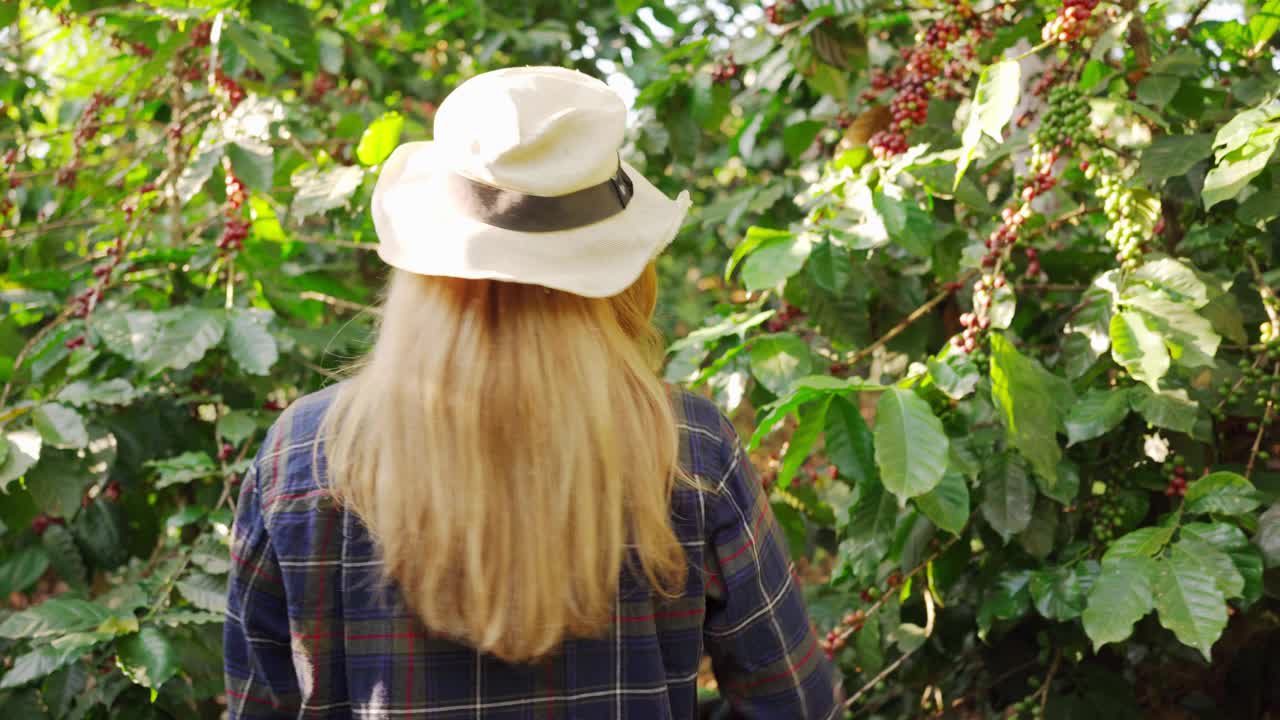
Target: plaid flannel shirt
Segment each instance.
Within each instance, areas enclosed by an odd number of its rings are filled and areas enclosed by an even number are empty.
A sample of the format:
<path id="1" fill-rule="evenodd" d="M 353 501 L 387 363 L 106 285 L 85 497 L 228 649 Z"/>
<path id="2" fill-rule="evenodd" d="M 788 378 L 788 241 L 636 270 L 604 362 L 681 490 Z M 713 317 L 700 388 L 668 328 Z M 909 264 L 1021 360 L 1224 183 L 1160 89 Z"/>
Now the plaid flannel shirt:
<path id="1" fill-rule="evenodd" d="M 428 631 L 391 591 L 375 591 L 380 571 L 377 549 L 359 520 L 336 505 L 323 486 L 323 452 L 313 448 L 320 420 L 332 397 L 332 388 L 299 400 L 274 425 L 244 482 L 236 510 L 225 642 L 226 693 L 230 720 L 258 718 L 356 719 L 392 718 L 485 719 L 579 718 L 690 719 L 696 717 L 696 681 L 703 652 L 709 653 L 721 691 L 741 718 L 835 718 L 840 711 L 831 668 L 810 625 L 782 533 L 731 424 L 710 401 L 682 392 L 676 395 L 683 466 L 714 491 L 677 488 L 672 503 L 673 524 L 691 566 L 684 596 L 670 601 L 655 596 L 646 585 L 624 570 L 612 629 L 599 638 L 567 640 L 552 657 L 534 664 L 509 664 Z"/>

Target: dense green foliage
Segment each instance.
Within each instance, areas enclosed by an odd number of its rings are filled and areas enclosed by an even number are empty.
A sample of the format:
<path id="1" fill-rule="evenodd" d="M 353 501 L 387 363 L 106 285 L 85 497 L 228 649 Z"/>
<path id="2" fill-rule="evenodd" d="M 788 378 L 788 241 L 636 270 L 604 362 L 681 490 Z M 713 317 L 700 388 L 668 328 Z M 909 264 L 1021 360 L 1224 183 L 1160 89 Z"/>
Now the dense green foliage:
<path id="1" fill-rule="evenodd" d="M 692 2 L 347 2 L 28 0 L 0 7 L 0 298 L 8 309 L 0 325 L 0 590 L 1 709 L 18 718 L 217 716 L 226 541 L 237 480 L 275 414 L 366 347 L 381 278 L 366 203 L 378 165 L 401 139 L 429 137 L 435 103 L 465 77 L 508 64 L 565 64 L 639 88 L 627 156 L 666 190 L 692 189 L 697 207 L 663 264 L 663 326 L 675 336 L 667 376 L 709 391 L 729 413 L 755 412 L 757 457 L 809 586 L 811 607 L 860 717 L 969 716 L 1140 717 L 1178 706 L 1206 717 L 1253 717 L 1272 702 L 1275 670 L 1261 661 L 1276 636 L 1280 521 L 1274 404 L 1280 400 L 1280 265 L 1280 81 L 1275 52 L 1280 2 L 1227 4 L 1236 19 L 1206 20 L 1205 8 L 1091 0 L 917 3 L 782 0 L 768 7 Z"/>

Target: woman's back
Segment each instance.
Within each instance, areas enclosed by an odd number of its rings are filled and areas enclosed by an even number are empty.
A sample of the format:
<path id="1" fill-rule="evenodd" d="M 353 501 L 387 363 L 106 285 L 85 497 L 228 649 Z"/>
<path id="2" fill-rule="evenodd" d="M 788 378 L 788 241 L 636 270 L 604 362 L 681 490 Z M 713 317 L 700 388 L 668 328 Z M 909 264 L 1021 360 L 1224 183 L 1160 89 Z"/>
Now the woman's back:
<path id="1" fill-rule="evenodd" d="M 765 718 L 825 718 L 837 715 L 831 670 L 810 628 L 786 549 L 766 497 L 729 424 L 709 401 L 683 392 L 673 396 L 680 432 L 680 465 L 708 490 L 678 485 L 672 499 L 671 520 L 690 567 L 684 593 L 670 600 L 658 596 L 641 577 L 624 568 L 612 626 L 597 639 L 570 639 L 544 661 L 510 664 L 428 631 L 391 589 L 380 590 L 381 569 L 375 545 L 358 517 L 338 506 L 325 486 L 323 450 L 316 445 L 317 431 L 337 389 L 331 388 L 297 401 L 273 428 L 246 481 L 237 510 L 226 646 L 229 706 L 232 718 L 693 718 L 696 714 L 696 677 L 704 649 L 712 657 L 721 690 L 743 716 Z M 510 498 L 510 512 L 520 512 L 520 498 Z"/>
<path id="2" fill-rule="evenodd" d="M 696 677 L 703 652 L 710 654 L 721 689 L 739 714 L 753 718 L 827 718 L 838 712 L 829 665 L 808 622 L 779 529 L 730 423 L 706 400 L 669 390 L 657 374 L 665 353 L 652 319 L 658 296 L 655 257 L 677 233 L 689 204 L 687 193 L 672 201 L 619 157 L 627 111 L 621 99 L 601 81 L 567 69 L 530 67 L 484 73 L 463 83 L 440 104 L 432 140 L 403 143 L 384 162 L 371 199 L 379 256 L 393 266 L 374 345 L 347 381 L 297 402 L 274 425 L 245 480 L 236 511 L 225 645 L 227 688 L 231 718 L 624 718 L 691 720 L 696 714 Z"/>

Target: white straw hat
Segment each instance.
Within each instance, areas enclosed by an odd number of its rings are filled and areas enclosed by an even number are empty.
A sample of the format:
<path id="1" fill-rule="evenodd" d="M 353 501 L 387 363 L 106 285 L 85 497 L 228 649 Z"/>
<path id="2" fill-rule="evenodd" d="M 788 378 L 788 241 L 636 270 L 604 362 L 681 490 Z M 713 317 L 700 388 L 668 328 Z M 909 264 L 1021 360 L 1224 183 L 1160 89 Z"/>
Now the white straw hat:
<path id="1" fill-rule="evenodd" d="M 441 103 L 434 122 L 434 141 L 404 143 L 387 158 L 372 194 L 372 213 L 382 259 L 390 265 L 416 274 L 495 279 L 545 286 L 588 297 L 605 297 L 622 292 L 675 237 L 691 203 L 685 191 L 673 202 L 618 156 L 628 111 L 619 96 L 604 83 L 582 73 L 558 67 L 519 67 L 481 74 L 461 84 Z"/>

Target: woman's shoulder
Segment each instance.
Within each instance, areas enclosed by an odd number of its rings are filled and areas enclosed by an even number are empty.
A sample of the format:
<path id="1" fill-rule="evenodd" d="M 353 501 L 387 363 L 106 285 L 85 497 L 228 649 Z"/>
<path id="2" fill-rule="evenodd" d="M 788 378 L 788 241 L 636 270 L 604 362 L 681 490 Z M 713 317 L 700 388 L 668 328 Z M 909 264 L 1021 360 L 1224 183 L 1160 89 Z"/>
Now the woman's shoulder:
<path id="1" fill-rule="evenodd" d="M 724 466 L 735 454 L 738 437 L 733 425 L 718 406 L 709 398 L 685 389 L 672 387 L 671 395 L 681 440 L 681 463 L 687 471 L 702 477 L 717 477 L 723 474 Z"/>
<path id="2" fill-rule="evenodd" d="M 320 435 L 322 422 L 342 383 L 338 383 L 301 397 L 290 404 L 271 425 L 257 455 L 253 468 L 263 501 L 268 506 L 273 505 L 278 496 L 284 497 L 305 495 L 320 488 L 323 462 L 323 449 Z"/>

